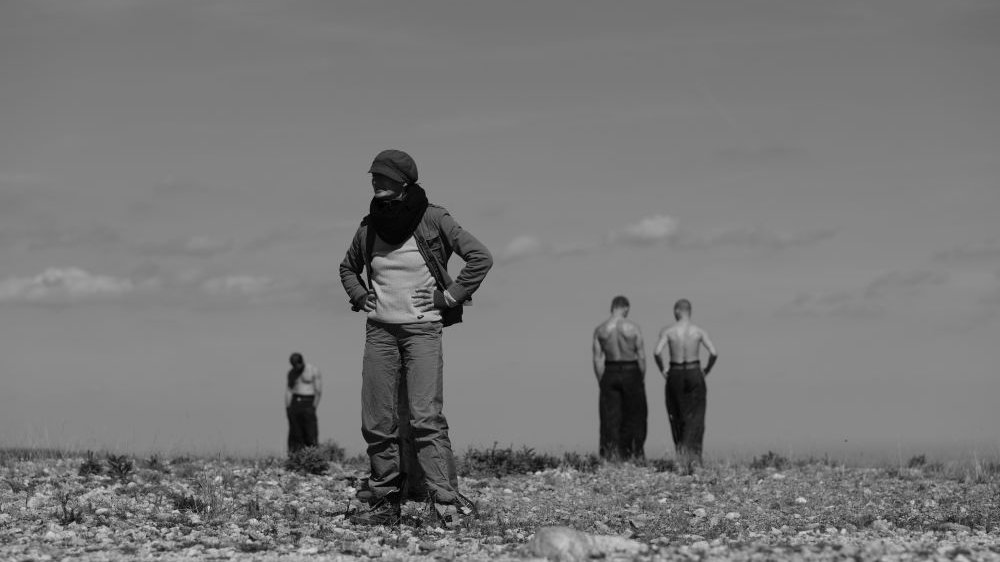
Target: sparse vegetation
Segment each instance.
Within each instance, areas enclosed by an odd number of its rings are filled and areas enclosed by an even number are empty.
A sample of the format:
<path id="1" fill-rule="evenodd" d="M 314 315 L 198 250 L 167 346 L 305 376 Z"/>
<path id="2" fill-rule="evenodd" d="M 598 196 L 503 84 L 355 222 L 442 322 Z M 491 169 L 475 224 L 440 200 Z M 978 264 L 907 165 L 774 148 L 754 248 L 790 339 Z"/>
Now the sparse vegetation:
<path id="1" fill-rule="evenodd" d="M 286 470 L 306 474 L 319 475 L 326 474 L 329 470 L 330 461 L 327 456 L 328 450 L 317 447 L 306 447 L 299 450 L 289 453 L 284 466 Z"/>
<path id="2" fill-rule="evenodd" d="M 108 454 L 107 459 L 107 463 L 109 467 L 109 474 L 113 477 L 121 481 L 126 480 L 132 472 L 134 465 L 133 461 L 125 455 L 120 455 Z"/>
<path id="3" fill-rule="evenodd" d="M 403 506 L 407 526 L 391 529 L 353 527 L 345 514 L 364 507 L 353 497 L 357 481 L 368 473 L 364 458 L 330 461 L 335 447 L 313 449 L 287 470 L 289 459 L 187 458 L 167 464 L 154 454 L 134 469 L 128 456 L 84 454 L 0 456 L 7 459 L 0 495 L 0 559 L 80 558 L 89 548 L 113 559 L 152 558 L 171 553 L 176 556 L 240 559 L 254 555 L 347 556 L 404 560 L 416 555 L 450 559 L 485 559 L 524 556 L 525 544 L 539 526 L 563 525 L 588 533 L 631 537 L 646 546 L 637 559 L 812 559 L 943 558 L 997 559 L 996 545 L 1000 539 L 1000 473 L 995 460 L 937 461 L 921 455 L 886 466 L 849 467 L 820 459 L 789 459 L 770 451 L 743 462 L 709 462 L 693 475 L 678 474 L 669 458 L 636 463 L 604 463 L 592 454 L 545 454 L 526 447 L 494 447 L 468 450 L 459 460 L 462 491 L 479 506 L 480 518 L 469 520 L 460 530 L 443 532 L 426 525 L 425 505 L 411 502 Z M 327 467 L 325 474 L 312 473 L 310 466 Z"/>
<path id="4" fill-rule="evenodd" d="M 782 470 L 789 465 L 788 459 L 783 456 L 772 451 L 768 451 L 766 454 L 754 457 L 750 464 L 751 468 L 758 470 L 770 468 L 777 470 Z"/>
<path id="5" fill-rule="evenodd" d="M 501 449 L 496 442 L 492 447 L 487 449 L 470 448 L 459 461 L 459 473 L 465 476 L 486 475 L 498 477 L 520 474 L 529 474 L 539 471 L 563 467 L 584 471 L 594 471 L 601 463 L 600 458 L 593 454 L 582 455 L 574 452 L 565 453 L 562 457 L 537 452 L 532 448 L 525 446 L 515 450 L 512 445 Z"/>
<path id="6" fill-rule="evenodd" d="M 318 451 L 321 457 L 325 458 L 328 462 L 344 462 L 346 455 L 346 450 L 333 440 L 328 440 L 318 446 Z"/>
<path id="7" fill-rule="evenodd" d="M 92 451 L 87 451 L 87 456 L 80 465 L 77 473 L 82 476 L 99 475 L 103 473 L 103 467 L 97 459 Z"/>

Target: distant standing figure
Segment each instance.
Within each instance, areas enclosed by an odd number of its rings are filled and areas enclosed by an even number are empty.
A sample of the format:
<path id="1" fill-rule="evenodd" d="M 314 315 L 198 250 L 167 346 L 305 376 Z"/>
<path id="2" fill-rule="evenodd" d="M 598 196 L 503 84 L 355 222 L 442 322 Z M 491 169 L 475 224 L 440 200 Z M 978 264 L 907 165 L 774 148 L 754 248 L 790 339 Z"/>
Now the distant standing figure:
<path id="1" fill-rule="evenodd" d="M 690 471 L 695 463 L 701 464 L 702 448 L 705 424 L 707 390 L 705 379 L 713 368 L 718 356 L 717 350 L 706 332 L 691 322 L 692 305 L 686 298 L 675 302 L 674 311 L 676 323 L 662 330 L 653 355 L 666 382 L 665 389 L 666 406 L 671 426 L 671 432 L 681 470 Z M 702 373 L 699 354 L 703 345 L 709 353 L 707 366 Z M 665 350 L 668 355 L 667 362 L 662 358 Z"/>
<path id="2" fill-rule="evenodd" d="M 305 447 L 318 445 L 318 428 L 316 410 L 319 404 L 322 392 L 322 380 L 320 371 L 314 366 L 305 362 L 302 355 L 294 352 L 290 357 L 291 368 L 288 373 L 285 396 L 285 405 L 289 426 L 289 430 L 287 444 L 288 452 L 293 453 Z"/>
<path id="3" fill-rule="evenodd" d="M 644 377 L 646 367 L 643 338 L 639 326 L 627 319 L 630 307 L 628 299 L 623 296 L 615 296 L 611 305 L 611 316 L 593 331 L 593 368 L 599 384 L 600 445 L 599 449 L 602 459 L 640 459 L 644 457 L 644 446 L 647 430 L 647 406 Z"/>

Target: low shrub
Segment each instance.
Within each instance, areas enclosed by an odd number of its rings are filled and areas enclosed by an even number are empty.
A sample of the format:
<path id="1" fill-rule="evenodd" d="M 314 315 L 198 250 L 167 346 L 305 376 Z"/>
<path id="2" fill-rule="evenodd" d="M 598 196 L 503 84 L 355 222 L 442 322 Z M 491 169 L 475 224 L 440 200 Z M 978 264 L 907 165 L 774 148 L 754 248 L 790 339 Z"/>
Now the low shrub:
<path id="1" fill-rule="evenodd" d="M 601 463 L 600 457 L 592 453 L 582 455 L 575 452 L 567 452 L 561 457 L 545 453 L 538 453 L 533 448 L 525 446 L 515 450 L 512 445 L 502 449 L 496 442 L 492 447 L 487 449 L 470 448 L 459 462 L 459 473 L 465 476 L 478 474 L 499 477 L 515 474 L 528 474 L 543 470 L 563 467 L 588 472 L 594 471 Z"/>
<path id="2" fill-rule="evenodd" d="M 134 467 L 133 461 L 124 455 L 118 455 L 108 454 L 107 459 L 107 463 L 109 467 L 109 474 L 120 480 L 126 480 L 131 473 Z"/>
<path id="3" fill-rule="evenodd" d="M 81 464 L 78 470 L 78 474 L 82 476 L 99 475 L 103 473 L 103 466 L 96 458 L 92 451 L 87 451 L 87 456 Z"/>
<path id="4" fill-rule="evenodd" d="M 325 453 L 318 447 L 306 447 L 290 453 L 289 454 L 284 464 L 284 468 L 289 471 L 305 474 L 322 475 L 327 473 L 329 469 L 329 461 Z"/>
<path id="5" fill-rule="evenodd" d="M 171 472 L 167 463 L 159 454 L 153 454 L 144 462 L 144 468 L 165 474 L 169 474 Z"/>
<path id="6" fill-rule="evenodd" d="M 768 451 L 766 454 L 754 457 L 750 464 L 751 468 L 760 470 L 762 469 L 773 468 L 777 470 L 782 470 L 789 465 L 789 460 L 785 457 L 772 451 Z"/>
<path id="7" fill-rule="evenodd" d="M 318 446 L 318 451 L 327 461 L 334 462 L 342 462 L 346 457 L 346 450 L 333 440 L 328 440 Z"/>

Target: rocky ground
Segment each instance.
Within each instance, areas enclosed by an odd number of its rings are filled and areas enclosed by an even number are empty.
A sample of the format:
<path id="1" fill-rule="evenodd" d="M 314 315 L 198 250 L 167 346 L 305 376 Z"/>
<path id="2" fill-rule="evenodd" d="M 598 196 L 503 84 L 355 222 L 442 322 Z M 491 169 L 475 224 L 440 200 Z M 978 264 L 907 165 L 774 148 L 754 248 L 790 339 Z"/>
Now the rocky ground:
<path id="1" fill-rule="evenodd" d="M 279 459 L 235 460 L 215 458 L 135 459 L 112 457 L 6 455 L 0 459 L 0 560 L 167 560 L 190 559 L 235 560 L 434 560 L 583 559 L 590 557 L 612 560 L 843 560 L 1000 560 L 1000 470 L 994 465 L 957 469 L 911 461 L 910 467 L 852 468 L 824 462 L 791 462 L 772 455 L 745 464 L 713 463 L 693 475 L 681 475 L 651 466 L 601 465 L 592 470 L 552 468 L 527 474 L 498 474 L 480 470 L 461 478 L 462 490 L 480 506 L 480 517 L 455 530 L 441 529 L 420 503 L 404 506 L 405 524 L 395 528 L 353 526 L 345 515 L 360 506 L 354 496 L 365 466 L 360 462 L 332 463 L 326 475 L 299 474 L 285 469 Z"/>

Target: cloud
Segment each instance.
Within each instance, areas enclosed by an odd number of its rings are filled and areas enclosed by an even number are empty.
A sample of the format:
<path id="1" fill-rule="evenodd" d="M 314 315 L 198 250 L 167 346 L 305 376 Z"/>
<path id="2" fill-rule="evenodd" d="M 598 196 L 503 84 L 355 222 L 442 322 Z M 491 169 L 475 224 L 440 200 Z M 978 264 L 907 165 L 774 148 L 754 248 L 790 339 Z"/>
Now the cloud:
<path id="1" fill-rule="evenodd" d="M 203 236 L 193 236 L 176 238 L 156 243 L 141 244 L 136 248 L 143 254 L 154 256 L 203 257 L 212 257 L 232 250 L 233 246 L 232 241 Z"/>
<path id="2" fill-rule="evenodd" d="M 541 256 L 555 259 L 564 257 L 588 254 L 596 250 L 600 246 L 581 244 L 567 245 L 553 244 L 541 241 L 538 237 L 530 235 L 522 235 L 511 240 L 499 253 L 497 259 L 499 263 L 508 263 Z"/>
<path id="3" fill-rule="evenodd" d="M 925 270 L 917 270 L 908 272 L 893 271 L 877 277 L 870 282 L 862 289 L 861 296 L 865 299 L 874 299 L 901 292 L 913 292 L 925 287 L 942 285 L 948 282 L 951 277 L 946 273 L 941 271 Z"/>
<path id="4" fill-rule="evenodd" d="M 510 241 L 498 255 L 498 261 L 501 263 L 507 263 L 540 255 L 546 252 L 546 248 L 539 239 L 533 236 L 523 235 L 517 237 Z"/>
<path id="5" fill-rule="evenodd" d="M 1000 239 L 991 239 L 976 243 L 968 243 L 956 246 L 949 249 L 936 252 L 932 257 L 933 261 L 946 262 L 980 263 L 987 262 L 997 263 L 1000 259 Z"/>
<path id="6" fill-rule="evenodd" d="M 618 230 L 611 232 L 609 237 L 612 242 L 627 245 L 647 246 L 670 240 L 678 233 L 679 225 L 676 219 L 668 215 L 659 214 L 643 218 Z"/>
<path id="7" fill-rule="evenodd" d="M 137 287 L 130 279 L 91 274 L 81 269 L 70 267 L 68 268 L 50 268 L 35 277 L 10 277 L 0 283 L 0 303 L 32 303 L 75 302 L 113 298 L 133 292 Z"/>
<path id="8" fill-rule="evenodd" d="M 29 251 L 36 251 L 57 248 L 71 248 L 92 247 L 106 249 L 119 244 L 123 238 L 115 228 L 103 225 L 96 225 L 81 227 L 71 227 L 54 224 L 46 224 L 41 222 L 27 227 L 0 229 L 0 247 L 17 247 Z"/>
<path id="9" fill-rule="evenodd" d="M 678 247 L 694 249 L 707 249 L 719 247 L 735 247 L 758 248 L 778 251 L 796 247 L 812 245 L 827 240 L 836 234 L 836 229 L 818 229 L 796 233 L 775 231 L 759 226 L 729 228 L 706 235 L 693 235 L 685 233 L 677 241 Z"/>
<path id="10" fill-rule="evenodd" d="M 892 271 L 878 276 L 862 286 L 851 289 L 814 294 L 808 293 L 801 293 L 780 309 L 779 313 L 811 315 L 853 316 L 870 316 L 885 314 L 893 299 L 915 296 L 930 288 L 943 286 L 951 282 L 951 276 L 946 272 L 934 270 L 922 269 L 909 271 Z"/>
<path id="11" fill-rule="evenodd" d="M 816 229 L 803 232 L 785 232 L 772 230 L 761 226 L 743 226 L 729 227 L 706 233 L 697 233 L 682 228 L 677 218 L 663 214 L 650 216 L 611 232 L 609 238 L 612 243 L 623 245 L 648 246 L 665 242 L 676 248 L 699 250 L 727 247 L 759 248 L 778 251 L 795 247 L 812 245 L 833 237 L 836 233 L 836 229 Z"/>
<path id="12" fill-rule="evenodd" d="M 268 277 L 247 275 L 231 275 L 227 276 L 210 278 L 201 283 L 201 288 L 210 295 L 225 296 L 251 296 L 260 295 L 266 292 L 274 286 L 274 281 Z"/>

